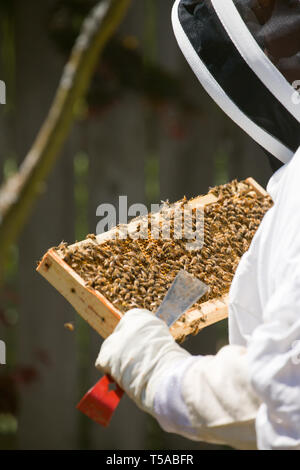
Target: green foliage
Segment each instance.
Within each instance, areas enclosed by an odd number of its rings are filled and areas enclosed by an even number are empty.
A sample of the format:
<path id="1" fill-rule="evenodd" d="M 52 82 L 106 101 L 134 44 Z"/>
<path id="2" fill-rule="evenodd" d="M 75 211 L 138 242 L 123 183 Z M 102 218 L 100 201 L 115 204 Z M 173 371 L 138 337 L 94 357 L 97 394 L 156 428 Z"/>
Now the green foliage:
<path id="1" fill-rule="evenodd" d="M 18 428 L 18 422 L 16 418 L 16 417 L 9 413 L 2 413 L 4 414 L 0 414 L 0 435 L 3 434 L 14 434 L 17 432 Z"/>
<path id="2" fill-rule="evenodd" d="M 3 167 L 3 174 L 4 180 L 7 180 L 8 179 L 16 173 L 18 169 L 15 155 L 10 155 L 5 159 Z"/>
<path id="3" fill-rule="evenodd" d="M 217 151 L 214 158 L 214 185 L 221 185 L 227 183 L 229 180 L 229 175 L 228 170 L 229 166 L 229 162 L 230 154 L 222 142 L 222 145 Z"/>
<path id="4" fill-rule="evenodd" d="M 88 180 L 89 162 L 89 158 L 87 154 L 82 152 L 75 155 L 74 162 L 74 189 L 75 211 L 75 238 L 79 240 L 83 239 L 88 232 L 88 225 L 87 214 L 89 193 L 88 190 Z"/>
<path id="5" fill-rule="evenodd" d="M 80 152 L 74 156 L 74 191 L 75 213 L 75 238 L 78 240 L 83 240 L 88 232 L 88 211 L 89 189 L 88 181 L 89 173 L 89 157 L 85 152 Z M 89 382 L 89 366 L 91 361 L 90 356 L 90 329 L 88 324 L 78 315 L 76 314 L 75 321 L 77 358 L 77 384 L 78 402 L 89 388 L 91 384 Z M 91 423 L 82 413 L 77 415 L 78 422 L 77 435 L 78 447 L 86 449 L 89 448 Z"/>

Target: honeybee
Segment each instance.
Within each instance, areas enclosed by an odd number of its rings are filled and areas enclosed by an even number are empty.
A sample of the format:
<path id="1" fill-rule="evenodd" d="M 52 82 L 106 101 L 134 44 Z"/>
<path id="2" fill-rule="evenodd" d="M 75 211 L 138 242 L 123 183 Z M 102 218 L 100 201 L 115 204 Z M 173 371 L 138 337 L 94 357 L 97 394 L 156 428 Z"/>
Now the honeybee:
<path id="1" fill-rule="evenodd" d="M 64 327 L 69 331 L 73 332 L 75 329 L 74 323 L 72 322 L 66 322 L 65 324 L 64 322 Z"/>

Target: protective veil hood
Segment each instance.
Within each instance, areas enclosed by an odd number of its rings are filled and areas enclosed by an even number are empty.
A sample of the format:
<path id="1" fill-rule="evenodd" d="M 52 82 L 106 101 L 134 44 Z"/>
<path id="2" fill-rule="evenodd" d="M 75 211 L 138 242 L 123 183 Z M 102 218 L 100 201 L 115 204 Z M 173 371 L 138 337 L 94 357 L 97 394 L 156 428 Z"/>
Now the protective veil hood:
<path id="1" fill-rule="evenodd" d="M 173 28 L 179 45 L 188 62 L 205 89 L 228 116 L 245 131 L 270 154 L 278 159 L 278 163 L 288 163 L 300 145 L 300 97 L 297 91 L 300 87 L 300 0 L 176 0 L 172 13 Z"/>

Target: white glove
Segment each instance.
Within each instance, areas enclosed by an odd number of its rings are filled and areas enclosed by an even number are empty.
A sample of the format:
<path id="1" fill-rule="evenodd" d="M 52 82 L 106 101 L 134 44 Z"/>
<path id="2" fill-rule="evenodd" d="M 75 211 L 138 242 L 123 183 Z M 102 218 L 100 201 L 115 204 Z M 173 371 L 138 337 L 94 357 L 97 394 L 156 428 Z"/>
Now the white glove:
<path id="1" fill-rule="evenodd" d="M 146 310 L 132 309 L 122 318 L 112 335 L 104 341 L 96 363 L 96 367 L 111 375 L 140 408 L 154 416 L 165 431 L 174 432 L 194 440 L 225 444 L 240 448 L 256 448 L 255 418 L 260 402 L 251 388 L 248 371 L 246 348 L 237 345 L 225 346 L 214 356 L 193 356 L 176 344 L 165 323 Z"/>
<path id="2" fill-rule="evenodd" d="M 104 342 L 96 362 L 96 367 L 109 374 L 136 403 L 141 408 L 149 413 L 154 415 L 154 397 L 159 383 L 171 368 L 175 367 L 191 355 L 177 344 L 171 335 L 166 324 L 147 310 L 139 309 L 132 309 L 124 315 L 114 331 Z"/>

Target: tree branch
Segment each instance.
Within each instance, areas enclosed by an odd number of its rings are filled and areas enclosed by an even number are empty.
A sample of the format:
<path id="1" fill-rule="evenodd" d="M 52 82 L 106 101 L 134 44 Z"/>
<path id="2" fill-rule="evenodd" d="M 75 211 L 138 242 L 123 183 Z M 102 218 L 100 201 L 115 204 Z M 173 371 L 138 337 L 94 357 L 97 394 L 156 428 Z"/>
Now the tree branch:
<path id="1" fill-rule="evenodd" d="M 85 20 L 80 34 L 74 46 L 69 60 L 64 69 L 62 77 L 52 105 L 45 121 L 41 128 L 33 145 L 20 167 L 18 172 L 9 179 L 0 189 L 0 262 L 4 260 L 9 246 L 16 241 L 29 216 L 35 202 L 41 192 L 42 185 L 49 174 L 67 137 L 75 118 L 74 111 L 75 104 L 85 96 L 88 87 L 102 50 L 124 17 L 131 0 L 101 0 Z"/>

